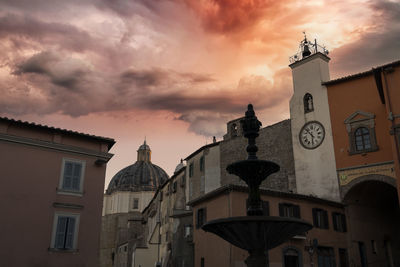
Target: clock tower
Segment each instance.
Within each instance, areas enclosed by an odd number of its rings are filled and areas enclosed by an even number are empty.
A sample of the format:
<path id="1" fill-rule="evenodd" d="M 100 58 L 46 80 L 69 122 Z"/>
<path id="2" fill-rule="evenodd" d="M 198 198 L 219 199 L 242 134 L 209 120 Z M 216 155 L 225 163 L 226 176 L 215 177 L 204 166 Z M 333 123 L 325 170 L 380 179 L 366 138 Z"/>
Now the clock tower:
<path id="1" fill-rule="evenodd" d="M 340 195 L 338 181 L 337 177 L 329 109 L 327 91 L 326 87 L 322 83 L 330 80 L 329 71 L 329 62 L 328 51 L 324 48 L 318 45 L 316 41 L 311 42 L 305 37 L 300 44 L 299 52 L 290 58 L 291 64 L 289 65 L 292 70 L 294 92 L 290 102 L 290 108 L 291 126 L 293 149 L 295 163 L 296 185 L 297 193 L 316 196 L 322 198 L 336 201 L 340 201 Z"/>

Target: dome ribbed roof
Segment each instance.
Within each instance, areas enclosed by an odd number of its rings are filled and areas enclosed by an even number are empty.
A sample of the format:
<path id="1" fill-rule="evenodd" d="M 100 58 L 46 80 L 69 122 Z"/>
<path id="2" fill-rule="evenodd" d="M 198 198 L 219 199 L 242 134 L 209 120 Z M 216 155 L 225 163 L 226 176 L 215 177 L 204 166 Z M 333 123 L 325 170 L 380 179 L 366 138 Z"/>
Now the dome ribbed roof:
<path id="1" fill-rule="evenodd" d="M 144 144 L 139 147 L 138 151 L 138 156 L 137 161 L 133 164 L 119 171 L 111 180 L 106 191 L 107 194 L 110 194 L 115 191 L 156 191 L 156 189 L 166 181 L 169 177 L 163 169 L 156 165 L 151 163 L 151 151 L 149 147 L 144 140 Z"/>
<path id="2" fill-rule="evenodd" d="M 149 162 L 141 161 L 137 161 L 137 162 L 121 170 L 112 178 L 106 191 L 107 194 L 110 194 L 115 191 L 154 191 L 165 181 L 169 178 L 167 174 L 163 169 L 156 165 Z"/>

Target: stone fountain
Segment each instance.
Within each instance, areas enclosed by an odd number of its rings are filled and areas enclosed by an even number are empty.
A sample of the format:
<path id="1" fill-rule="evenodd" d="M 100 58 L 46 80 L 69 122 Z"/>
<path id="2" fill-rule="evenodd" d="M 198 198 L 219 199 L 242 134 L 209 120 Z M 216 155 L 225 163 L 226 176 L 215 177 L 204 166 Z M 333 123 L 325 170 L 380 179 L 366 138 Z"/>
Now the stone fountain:
<path id="1" fill-rule="evenodd" d="M 248 267 L 266 267 L 269 265 L 268 260 L 268 250 L 278 246 L 294 236 L 305 232 L 311 229 L 312 225 L 305 221 L 299 219 L 282 217 L 264 216 L 262 206 L 259 189 L 261 182 L 273 173 L 278 172 L 280 168 L 279 165 L 273 162 L 264 160 L 259 160 L 255 154 L 258 150 L 255 140 L 259 135 L 258 133 L 261 125 L 256 116 L 252 105 L 248 104 L 248 109 L 245 114 L 245 118 L 241 120 L 244 135 L 248 140 L 247 152 L 248 156 L 247 160 L 243 160 L 232 163 L 227 168 L 228 173 L 238 176 L 247 183 L 249 190 L 247 216 L 234 217 L 218 219 L 207 222 L 202 227 L 203 230 L 217 235 L 232 244 L 249 252 L 249 256 L 245 261 Z"/>

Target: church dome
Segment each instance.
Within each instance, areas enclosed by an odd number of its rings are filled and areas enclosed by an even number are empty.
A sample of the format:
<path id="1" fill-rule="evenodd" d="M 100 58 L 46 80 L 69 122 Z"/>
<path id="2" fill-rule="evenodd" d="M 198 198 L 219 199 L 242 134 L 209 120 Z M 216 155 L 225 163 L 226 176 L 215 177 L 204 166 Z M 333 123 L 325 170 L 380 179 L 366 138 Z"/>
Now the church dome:
<path id="1" fill-rule="evenodd" d="M 151 151 L 145 140 L 144 144 L 139 147 L 138 154 L 138 159 L 135 163 L 131 165 L 126 167 L 118 172 L 111 180 L 106 191 L 107 194 L 110 194 L 115 191 L 154 191 L 165 181 L 169 178 L 166 172 L 160 167 L 152 163 L 151 162 Z"/>
<path id="2" fill-rule="evenodd" d="M 183 160 L 182 158 L 180 162 L 176 167 L 174 173 L 174 174 L 178 172 L 180 172 L 178 171 L 185 167 L 184 162 L 183 164 Z"/>

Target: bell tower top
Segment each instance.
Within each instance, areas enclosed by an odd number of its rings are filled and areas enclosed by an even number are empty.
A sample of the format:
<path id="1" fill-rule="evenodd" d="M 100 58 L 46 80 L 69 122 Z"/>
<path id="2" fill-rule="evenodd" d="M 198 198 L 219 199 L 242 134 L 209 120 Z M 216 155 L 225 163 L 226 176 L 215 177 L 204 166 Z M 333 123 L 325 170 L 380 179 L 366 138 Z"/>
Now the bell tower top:
<path id="1" fill-rule="evenodd" d="M 290 57 L 289 60 L 291 64 L 289 65 L 292 69 L 296 64 L 298 62 L 300 62 L 314 55 L 318 54 L 319 56 L 327 61 L 331 60 L 328 56 L 329 52 L 325 47 L 326 46 L 320 46 L 315 38 L 313 43 L 311 41 L 307 39 L 306 34 L 307 33 L 303 32 L 304 36 L 304 39 L 300 42 L 299 47 L 297 53 Z"/>

